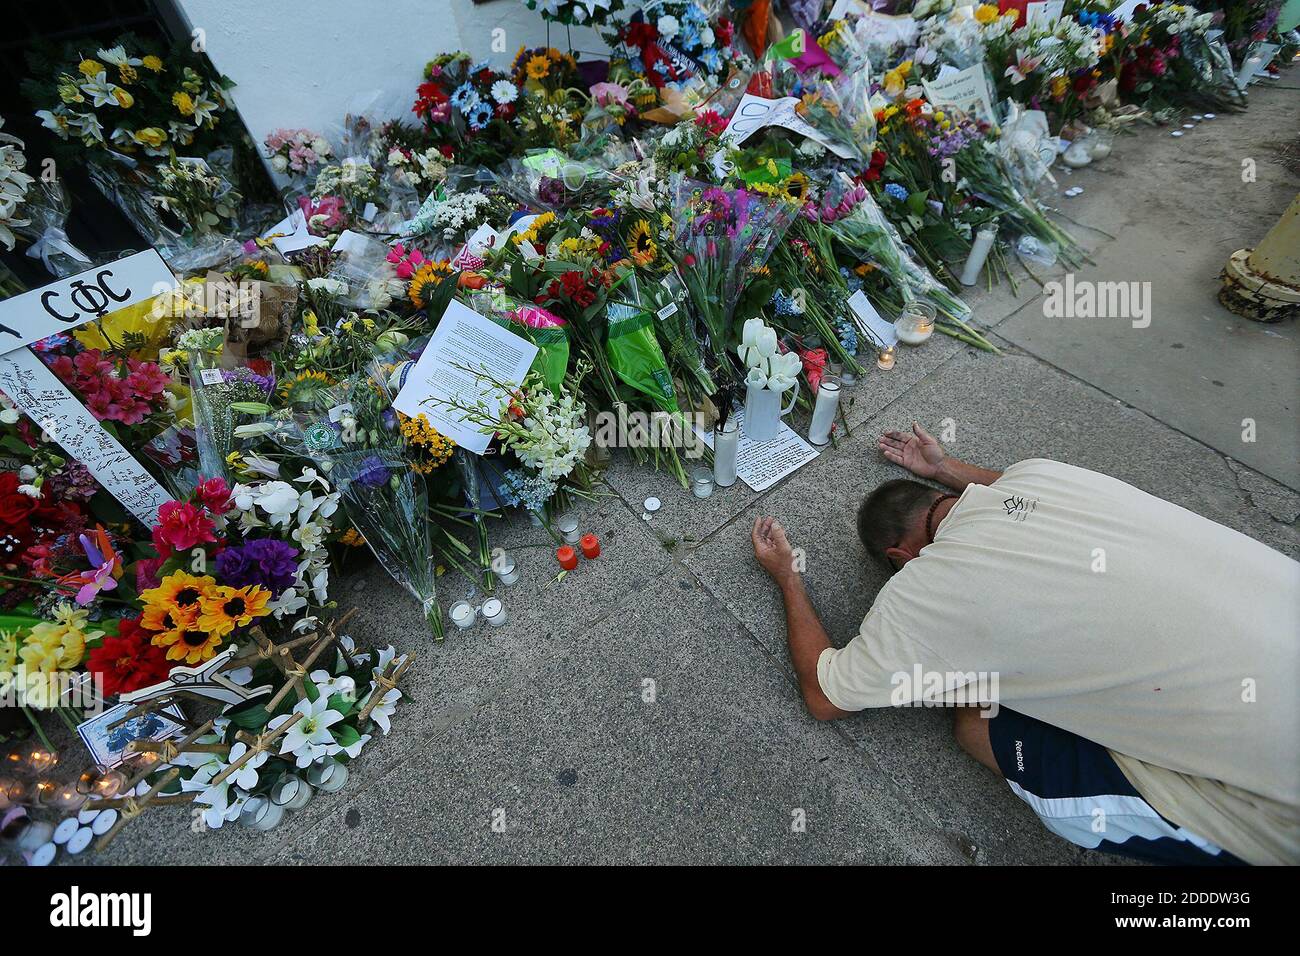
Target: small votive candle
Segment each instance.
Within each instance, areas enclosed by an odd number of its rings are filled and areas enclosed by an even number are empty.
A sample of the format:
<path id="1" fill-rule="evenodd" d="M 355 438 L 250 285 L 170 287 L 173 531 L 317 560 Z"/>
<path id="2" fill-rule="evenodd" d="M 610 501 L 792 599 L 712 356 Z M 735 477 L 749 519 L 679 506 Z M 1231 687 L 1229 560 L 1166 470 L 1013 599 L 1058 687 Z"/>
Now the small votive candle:
<path id="1" fill-rule="evenodd" d="M 882 370 L 889 370 L 893 368 L 895 361 L 895 350 L 892 346 L 881 350 L 878 355 L 877 363 L 877 367 Z"/>
<path id="2" fill-rule="evenodd" d="M 65 817 L 55 828 L 52 839 L 56 845 L 64 845 L 68 843 L 80 828 L 80 825 L 75 817 Z"/>
<path id="3" fill-rule="evenodd" d="M 48 805 L 68 811 L 79 809 L 88 799 L 87 794 L 80 792 L 76 785 L 71 783 L 56 787 L 54 792 L 47 800 Z"/>
<path id="4" fill-rule="evenodd" d="M 476 609 L 467 601 L 461 600 L 454 603 L 449 609 L 449 615 L 453 623 L 460 629 L 466 629 L 474 624 L 477 613 Z"/>
<path id="5" fill-rule="evenodd" d="M 307 772 L 307 780 L 314 787 L 324 793 L 335 793 L 342 789 L 348 778 L 349 772 L 345 764 L 333 758 L 325 758 L 312 765 Z"/>
<path id="6" fill-rule="evenodd" d="M 45 821 L 38 821 L 27 817 L 25 827 L 20 821 L 18 835 L 15 841 L 15 846 L 21 850 L 34 851 L 42 845 L 51 842 L 54 832 L 53 825 Z"/>
<path id="7" fill-rule="evenodd" d="M 270 830 L 279 825 L 285 813 L 284 808 L 265 796 L 253 796 L 247 800 L 238 818 L 240 823 L 251 828 L 262 831 Z"/>
<path id="8" fill-rule="evenodd" d="M 508 618 L 507 613 L 502 602 L 496 598 L 489 598 L 482 604 L 481 612 L 484 618 L 490 626 L 498 627 L 504 625 Z"/>
<path id="9" fill-rule="evenodd" d="M 576 569 L 578 562 L 577 554 L 574 548 L 568 545 L 558 547 L 555 553 L 558 561 L 560 565 L 564 570 L 569 571 Z"/>
<path id="10" fill-rule="evenodd" d="M 559 530 L 564 542 L 568 544 L 576 544 L 580 540 L 581 534 L 579 530 L 579 524 L 576 518 L 570 516 L 562 519 L 559 524 Z"/>
<path id="11" fill-rule="evenodd" d="M 22 856 L 28 866 L 41 867 L 48 866 L 55 860 L 57 853 L 57 846 L 52 842 L 47 842 L 30 851 L 23 851 Z"/>
<path id="12" fill-rule="evenodd" d="M 907 305 L 894 324 L 900 341 L 910 345 L 919 345 L 928 339 L 934 332 L 936 311 L 929 303 L 914 302 Z"/>
<path id="13" fill-rule="evenodd" d="M 696 498 L 703 499 L 709 498 L 713 493 L 715 485 L 712 470 L 707 468 L 698 468 L 692 474 L 692 492 Z"/>
<path id="14" fill-rule="evenodd" d="M 589 533 L 582 536 L 580 543 L 580 547 L 584 558 L 591 560 L 599 557 L 601 551 L 598 537 L 594 534 Z"/>
<path id="15" fill-rule="evenodd" d="M 312 794 L 312 788 L 303 778 L 295 774 L 285 774 L 273 787 L 271 791 L 272 800 L 278 805 L 287 810 L 299 810 L 307 804 Z"/>
<path id="16" fill-rule="evenodd" d="M 502 584 L 511 585 L 517 582 L 520 576 L 516 561 L 512 555 L 503 552 L 497 557 L 492 566 L 493 571 Z"/>
<path id="17" fill-rule="evenodd" d="M 87 826 L 82 826 L 75 833 L 65 846 L 65 851 L 71 855 L 78 855 L 88 848 L 94 836 L 93 830 Z"/>

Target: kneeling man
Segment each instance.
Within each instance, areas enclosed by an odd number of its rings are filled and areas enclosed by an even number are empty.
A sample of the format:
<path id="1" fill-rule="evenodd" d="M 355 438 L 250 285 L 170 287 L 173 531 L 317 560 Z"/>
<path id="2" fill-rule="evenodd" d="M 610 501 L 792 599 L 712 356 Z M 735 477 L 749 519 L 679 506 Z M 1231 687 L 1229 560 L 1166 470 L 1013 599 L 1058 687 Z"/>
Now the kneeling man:
<path id="1" fill-rule="evenodd" d="M 833 648 L 802 585 L 786 535 L 774 518 L 758 518 L 752 534 L 756 557 L 783 591 L 791 656 L 809 712 L 823 720 L 861 710 L 919 702 L 987 704 L 956 709 L 955 736 L 970 754 L 1006 780 L 1052 831 L 1082 846 L 1168 863 L 1300 863 L 1300 695 L 1300 564 L 1242 534 L 1102 474 L 1044 459 L 1026 460 L 998 473 L 954 460 L 917 424 L 912 433 L 888 432 L 879 439 L 886 458 L 951 489 L 948 493 L 913 480 L 889 480 L 867 496 L 858 514 L 858 532 L 867 551 L 896 571 L 878 595 L 855 637 L 842 649 Z M 918 683 L 915 674 L 941 675 Z"/>

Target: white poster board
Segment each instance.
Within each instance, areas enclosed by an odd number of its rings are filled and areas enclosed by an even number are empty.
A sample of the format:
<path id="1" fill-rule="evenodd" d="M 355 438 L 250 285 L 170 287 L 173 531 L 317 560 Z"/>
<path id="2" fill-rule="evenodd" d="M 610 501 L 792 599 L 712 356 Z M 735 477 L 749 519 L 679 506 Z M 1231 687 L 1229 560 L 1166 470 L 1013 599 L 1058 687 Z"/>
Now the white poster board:
<path id="1" fill-rule="evenodd" d="M 38 288 L 0 301 L 0 355 L 60 332 L 64 332 L 175 288 L 176 279 L 159 254 L 153 248 L 58 280 Z"/>
<path id="2" fill-rule="evenodd" d="M 746 93 L 741 99 L 719 138 L 727 146 L 739 146 L 752 135 L 762 129 L 771 126 L 778 126 L 815 141 L 841 158 L 853 158 L 852 151 L 825 136 L 795 112 L 800 100 L 794 97 L 771 99 Z M 726 171 L 725 148 L 716 153 L 713 162 L 716 171 L 724 175 Z"/>
<path id="3" fill-rule="evenodd" d="M 483 379 L 484 375 L 513 387 L 521 384 L 538 351 L 534 344 L 485 318 L 459 302 L 452 301 L 439 322 L 424 351 L 408 375 L 393 403 L 394 408 L 412 418 L 423 413 L 431 425 L 462 448 L 482 455 L 492 439 L 466 413 L 447 404 L 448 400 L 471 407 L 482 401 L 489 418 L 497 418 L 508 394 Z"/>

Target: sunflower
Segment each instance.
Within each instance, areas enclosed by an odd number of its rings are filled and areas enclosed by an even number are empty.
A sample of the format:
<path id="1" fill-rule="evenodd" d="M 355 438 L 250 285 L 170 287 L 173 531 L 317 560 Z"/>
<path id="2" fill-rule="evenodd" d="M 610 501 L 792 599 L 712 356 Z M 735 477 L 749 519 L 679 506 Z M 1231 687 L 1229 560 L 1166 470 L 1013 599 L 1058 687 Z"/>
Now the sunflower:
<path id="1" fill-rule="evenodd" d="M 639 219 L 629 231 L 629 251 L 633 260 L 640 266 L 645 267 L 653 263 L 657 256 L 657 246 L 652 237 L 651 230 L 647 222 Z"/>
<path id="2" fill-rule="evenodd" d="M 534 55 L 526 62 L 526 70 L 527 76 L 531 79 L 539 80 L 545 77 L 549 71 L 550 67 L 550 61 L 547 57 L 539 55 Z"/>
<path id="3" fill-rule="evenodd" d="M 410 281 L 408 292 L 409 300 L 418 308 L 423 308 L 426 304 L 426 292 L 438 285 L 451 274 L 451 267 L 447 261 L 427 262 L 420 267 Z"/>
<path id="4" fill-rule="evenodd" d="M 179 570 L 165 577 L 157 588 L 145 590 L 140 596 L 146 607 L 155 606 L 167 610 L 198 608 L 201 598 L 217 583 L 212 576 L 195 576 Z"/>
<path id="5" fill-rule="evenodd" d="M 306 370 L 282 381 L 279 387 L 279 393 L 289 404 L 312 405 L 326 389 L 335 384 L 331 377 L 318 370 Z"/>
<path id="6" fill-rule="evenodd" d="M 808 200 L 811 186 L 809 178 L 803 172 L 796 172 L 785 179 L 782 185 L 782 194 L 787 199 L 802 204 Z"/>
<path id="7" fill-rule="evenodd" d="M 272 593 L 259 585 L 249 585 L 241 588 L 222 586 L 215 587 L 203 598 L 197 624 L 199 628 L 220 638 L 239 627 L 247 626 L 256 618 L 270 613 L 266 606 Z"/>
<path id="8" fill-rule="evenodd" d="M 150 631 L 161 632 L 192 627 L 198 615 L 199 607 L 197 603 L 188 607 L 168 607 L 156 604 L 146 605 L 141 614 L 140 627 Z"/>
<path id="9" fill-rule="evenodd" d="M 190 665 L 196 665 L 212 658 L 223 641 L 221 637 L 190 626 L 184 625 L 152 636 L 152 643 L 158 647 L 167 648 L 166 659 L 174 661 L 181 661 Z"/>

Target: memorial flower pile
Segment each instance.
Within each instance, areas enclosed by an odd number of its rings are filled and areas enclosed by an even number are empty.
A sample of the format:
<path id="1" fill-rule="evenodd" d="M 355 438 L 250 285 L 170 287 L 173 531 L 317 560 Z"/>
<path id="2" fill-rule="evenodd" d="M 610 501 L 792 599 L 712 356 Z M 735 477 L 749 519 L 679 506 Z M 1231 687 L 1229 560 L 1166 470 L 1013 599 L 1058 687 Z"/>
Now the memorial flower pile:
<path id="1" fill-rule="evenodd" d="M 1245 26 L 1212 10 L 1161 2 L 1123 11 L 1105 0 L 1069 0 L 1056 20 L 1027 14 L 1024 4 L 893 3 L 888 18 L 872 4 L 792 3 L 722 4 L 697 0 L 524 0 L 542 19 L 596 29 L 609 46 L 605 58 L 545 44 L 489 59 L 434 49 L 420 76 L 394 76 L 413 104 L 404 117 L 352 113 L 319 134 L 287 115 L 262 146 L 281 187 L 280 207 L 258 207 L 231 118 L 227 84 L 195 57 L 154 51 L 131 37 L 88 51 L 46 51 L 33 62 L 33 110 L 167 260 L 179 287 L 34 341 L 31 352 L 89 419 L 166 491 L 149 515 L 132 512 L 99 474 L 65 450 L 57 423 L 34 421 L 18 389 L 0 409 L 0 682 L 30 672 L 88 671 L 108 699 L 163 682 L 175 667 L 204 667 L 228 652 L 250 655 L 251 681 L 289 685 L 255 648 L 323 630 L 336 605 L 337 562 L 365 547 L 417 603 L 434 640 L 445 637 L 438 574 L 456 572 L 484 593 L 493 590 L 492 524 L 518 508 L 548 527 L 571 496 L 591 495 L 611 453 L 666 471 L 685 485 L 693 425 L 708 427 L 746 382 L 808 398 L 831 366 L 866 375 L 879 346 L 863 311 L 890 316 L 921 301 L 935 307 L 938 330 L 993 353 L 957 279 L 981 229 L 996 232 L 983 281 L 1010 279 L 1026 244 L 1075 263 L 1084 253 L 1038 198 L 1060 153 L 1087 151 L 1093 125 L 1164 119 L 1191 102 L 1241 103 L 1230 42 L 1273 29 L 1265 13 Z M 297 692 L 275 703 L 226 706 L 207 741 L 230 749 L 181 757 L 182 782 L 219 826 L 289 771 L 356 756 L 376 728 L 384 732 L 401 692 L 386 682 L 396 651 L 370 659 L 339 640 Z M 60 275 L 82 272 L 91 260 L 61 239 L 59 214 L 27 228 L 34 187 L 18 142 L 0 133 L 0 244 L 36 239 L 38 256 Z M 429 378 L 421 366 L 449 315 L 470 312 L 535 359 L 514 379 L 492 373 L 469 346 L 437 372 L 462 390 L 410 399 Z M 236 733 L 284 729 L 277 750 L 248 757 Z M 648 448 L 634 421 L 666 422 L 675 440 Z"/>

